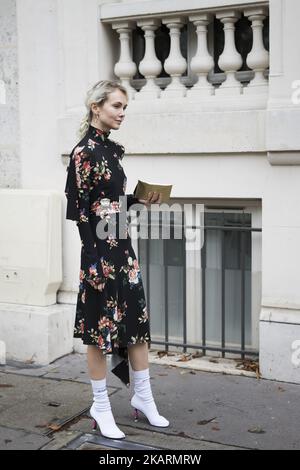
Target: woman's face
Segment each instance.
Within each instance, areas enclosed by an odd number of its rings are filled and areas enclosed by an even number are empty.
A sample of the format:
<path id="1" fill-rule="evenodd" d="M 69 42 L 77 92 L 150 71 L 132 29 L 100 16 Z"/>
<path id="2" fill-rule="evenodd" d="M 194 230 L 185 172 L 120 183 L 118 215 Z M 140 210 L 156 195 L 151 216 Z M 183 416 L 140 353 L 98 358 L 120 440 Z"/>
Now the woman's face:
<path id="1" fill-rule="evenodd" d="M 104 104 L 100 105 L 92 104 L 93 116 L 93 121 L 95 122 L 96 126 L 106 132 L 111 129 L 115 130 L 119 129 L 120 126 L 125 117 L 125 111 L 127 107 L 127 99 L 125 94 L 121 90 L 117 89 L 108 95 L 108 97 Z M 99 119 L 97 119 L 97 115 L 99 115 Z"/>

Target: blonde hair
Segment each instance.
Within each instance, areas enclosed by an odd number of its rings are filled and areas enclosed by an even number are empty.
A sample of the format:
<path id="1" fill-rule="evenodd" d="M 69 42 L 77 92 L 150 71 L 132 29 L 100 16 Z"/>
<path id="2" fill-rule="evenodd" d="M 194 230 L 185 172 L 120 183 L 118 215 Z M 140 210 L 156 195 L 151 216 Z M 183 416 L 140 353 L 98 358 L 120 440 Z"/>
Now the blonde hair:
<path id="1" fill-rule="evenodd" d="M 85 116 L 82 120 L 78 132 L 78 136 L 81 140 L 86 134 L 93 117 L 93 113 L 91 107 L 91 103 L 104 104 L 107 99 L 109 94 L 117 89 L 123 92 L 128 99 L 128 96 L 126 88 L 116 81 L 102 80 L 95 84 L 92 88 L 88 90 L 85 101 L 85 105 L 87 109 L 87 112 Z"/>

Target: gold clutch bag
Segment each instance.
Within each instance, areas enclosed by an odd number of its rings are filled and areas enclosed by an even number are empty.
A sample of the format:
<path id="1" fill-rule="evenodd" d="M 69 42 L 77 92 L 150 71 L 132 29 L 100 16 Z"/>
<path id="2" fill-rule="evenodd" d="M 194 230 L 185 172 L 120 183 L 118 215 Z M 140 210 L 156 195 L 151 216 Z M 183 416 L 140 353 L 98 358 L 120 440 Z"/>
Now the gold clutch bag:
<path id="1" fill-rule="evenodd" d="M 148 183 L 138 180 L 138 183 L 134 191 L 134 196 L 139 199 L 144 199 L 144 200 L 148 199 L 148 193 L 150 192 L 154 192 L 161 193 L 161 203 L 167 203 L 169 202 L 172 186 L 173 185 L 166 185 L 152 184 Z"/>

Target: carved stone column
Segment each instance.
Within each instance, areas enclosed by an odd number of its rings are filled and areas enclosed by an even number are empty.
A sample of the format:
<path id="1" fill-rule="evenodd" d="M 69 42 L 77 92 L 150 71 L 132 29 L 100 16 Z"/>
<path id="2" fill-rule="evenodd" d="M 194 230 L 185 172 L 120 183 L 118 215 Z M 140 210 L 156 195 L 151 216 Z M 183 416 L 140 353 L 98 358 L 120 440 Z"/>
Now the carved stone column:
<path id="1" fill-rule="evenodd" d="M 232 10 L 230 11 L 223 11 L 216 14 L 216 18 L 221 20 L 224 25 L 224 49 L 218 60 L 218 65 L 226 73 L 226 80 L 215 91 L 216 95 L 236 95 L 242 93 L 242 86 L 235 76 L 235 72 L 241 68 L 242 64 L 242 58 L 236 49 L 234 33 L 235 31 L 235 24 L 242 14 L 237 11 Z"/>
<path id="2" fill-rule="evenodd" d="M 141 92 L 135 94 L 135 99 L 149 99 L 156 98 L 160 97 L 161 90 L 159 86 L 155 83 L 154 79 L 159 75 L 162 69 L 162 65 L 156 56 L 155 49 L 155 30 L 159 27 L 161 22 L 156 19 L 145 19 L 137 22 L 137 26 L 141 27 L 145 33 L 145 54 L 142 60 L 139 65 L 139 70 L 142 75 L 146 78 L 146 83 L 140 91 Z"/>
<path id="3" fill-rule="evenodd" d="M 112 28 L 116 30 L 119 35 L 120 43 L 120 56 L 119 61 L 115 65 L 114 69 L 114 73 L 120 78 L 122 84 L 127 90 L 129 98 L 134 98 L 136 91 L 130 84 L 130 80 L 135 74 L 137 70 L 136 64 L 133 62 L 131 52 L 131 34 L 135 24 L 131 21 L 123 21 L 116 23 L 112 23 Z"/>
<path id="4" fill-rule="evenodd" d="M 181 97 L 186 95 L 186 88 L 181 82 L 179 77 L 184 73 L 187 67 L 186 59 L 182 56 L 180 48 L 180 30 L 185 23 L 185 19 L 181 17 L 177 17 L 175 18 L 163 18 L 162 22 L 167 25 L 170 31 L 170 40 L 171 38 L 170 52 L 168 57 L 165 61 L 164 66 L 165 71 L 171 76 L 172 80 L 171 82 L 161 94 L 161 98 Z"/>
<path id="5" fill-rule="evenodd" d="M 214 88 L 207 78 L 209 72 L 214 66 L 214 61 L 211 55 L 209 54 L 207 44 L 207 25 L 212 21 L 213 17 L 212 14 L 204 13 L 202 14 L 197 14 L 189 16 L 189 20 L 195 24 L 197 35 L 197 50 L 196 55 L 192 58 L 190 66 L 192 71 L 198 75 L 198 80 L 191 89 L 187 91 L 187 97 L 205 96 L 214 95 Z"/>
<path id="6" fill-rule="evenodd" d="M 245 9 L 244 15 L 247 16 L 252 23 L 253 37 L 253 43 L 252 48 L 247 57 L 247 66 L 255 71 L 255 75 L 247 87 L 244 88 L 244 93 L 248 94 L 267 93 L 268 89 L 268 81 L 264 76 L 264 72 L 269 64 L 269 53 L 265 48 L 263 42 L 263 21 L 267 15 L 267 7 L 254 7 Z"/>

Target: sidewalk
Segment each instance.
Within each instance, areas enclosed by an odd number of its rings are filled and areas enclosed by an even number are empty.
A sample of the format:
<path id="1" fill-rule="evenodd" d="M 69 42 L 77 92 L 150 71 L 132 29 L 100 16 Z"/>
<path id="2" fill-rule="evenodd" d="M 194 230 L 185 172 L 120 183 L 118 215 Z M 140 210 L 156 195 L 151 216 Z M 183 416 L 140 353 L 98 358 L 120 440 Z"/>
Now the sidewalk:
<path id="1" fill-rule="evenodd" d="M 151 449 L 193 450 L 224 449 L 300 449 L 299 385 L 262 380 L 255 377 L 236 376 L 195 370 L 192 364 L 182 363 L 182 367 L 175 367 L 168 358 L 157 359 L 151 355 L 151 384 L 160 412 L 170 420 L 170 427 L 163 429 L 155 428 L 147 424 L 146 418 L 141 417 L 138 423 L 134 422 L 130 402 L 131 393 L 112 374 L 108 375 L 109 392 L 115 419 L 127 438 L 121 441 L 106 439 L 97 432 L 92 431 L 91 420 L 86 413 L 92 401 L 91 387 L 86 371 L 86 356 L 79 354 L 70 354 L 45 367 L 38 367 L 29 364 L 11 363 L 0 367 L 0 449 Z"/>

